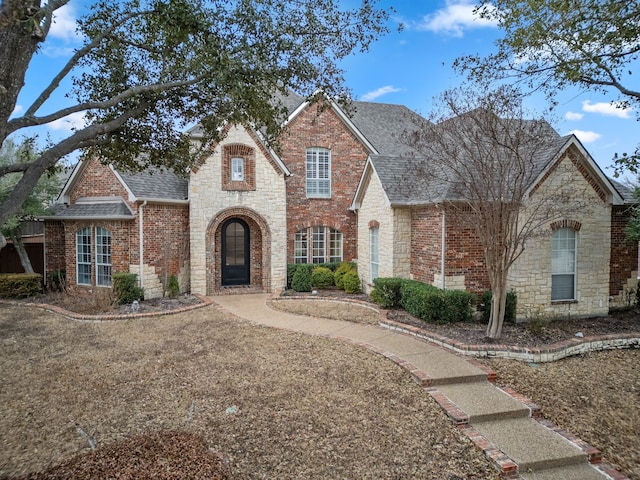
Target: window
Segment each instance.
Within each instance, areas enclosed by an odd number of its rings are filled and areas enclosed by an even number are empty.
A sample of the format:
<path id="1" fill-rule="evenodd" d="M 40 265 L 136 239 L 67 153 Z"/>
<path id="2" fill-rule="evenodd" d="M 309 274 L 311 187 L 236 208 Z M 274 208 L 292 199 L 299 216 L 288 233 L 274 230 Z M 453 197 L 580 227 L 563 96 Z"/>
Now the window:
<path id="1" fill-rule="evenodd" d="M 343 236 L 340 231 L 323 226 L 319 226 L 297 231 L 294 238 L 294 263 L 314 263 L 339 262 L 343 260 Z"/>
<path id="2" fill-rule="evenodd" d="M 96 284 L 100 286 L 111 286 L 112 282 L 111 249 L 111 236 L 109 231 L 103 228 L 97 226 L 96 231 Z"/>
<path id="3" fill-rule="evenodd" d="M 235 157 L 231 159 L 232 173 L 232 181 L 244 181 L 244 158 L 239 157 Z"/>
<path id="4" fill-rule="evenodd" d="M 87 227 L 77 232 L 76 237 L 77 267 L 77 284 L 82 285 L 91 285 L 91 229 Z"/>
<path id="5" fill-rule="evenodd" d="M 370 230 L 370 280 L 372 281 L 379 276 L 379 227 L 371 227 Z"/>
<path id="6" fill-rule="evenodd" d="M 569 228 L 561 228 L 553 231 L 552 240 L 552 284 L 551 301 L 575 300 L 576 256 L 576 231 Z"/>
<path id="7" fill-rule="evenodd" d="M 331 198 L 331 173 L 330 150 L 323 148 L 313 147 L 315 148 L 308 148 L 306 154 L 306 187 L 307 197 L 314 198 Z"/>
<path id="8" fill-rule="evenodd" d="M 308 239 L 307 230 L 303 230 L 295 233 L 294 246 L 294 263 L 307 263 L 308 259 Z"/>

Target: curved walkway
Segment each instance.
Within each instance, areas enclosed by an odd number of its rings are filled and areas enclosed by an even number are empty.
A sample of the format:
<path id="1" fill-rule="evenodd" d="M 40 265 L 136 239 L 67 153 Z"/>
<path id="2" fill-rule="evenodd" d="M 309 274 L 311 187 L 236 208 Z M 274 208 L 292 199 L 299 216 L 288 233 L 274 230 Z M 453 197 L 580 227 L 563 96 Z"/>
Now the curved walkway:
<path id="1" fill-rule="evenodd" d="M 467 359 L 431 342 L 400 332 L 377 326 L 291 314 L 271 309 L 268 305 L 270 294 L 248 294 L 211 297 L 218 308 L 246 320 L 266 326 L 336 339 L 367 348 L 390 359 L 409 371 L 417 382 L 437 401 L 446 413 L 458 426 L 484 453 L 506 477 L 530 480 L 585 480 L 611 478 L 618 480 L 626 478 L 609 466 L 600 463 L 600 452 L 545 420 L 536 418 L 541 410 L 529 401 L 513 392 L 501 390 L 488 381 L 496 376 L 472 359 Z"/>

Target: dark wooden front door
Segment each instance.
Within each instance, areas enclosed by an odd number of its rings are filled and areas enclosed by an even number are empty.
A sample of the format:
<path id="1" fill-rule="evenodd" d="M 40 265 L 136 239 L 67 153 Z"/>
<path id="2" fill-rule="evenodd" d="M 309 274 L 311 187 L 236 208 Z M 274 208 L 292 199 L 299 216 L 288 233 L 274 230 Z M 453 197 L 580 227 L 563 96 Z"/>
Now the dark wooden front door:
<path id="1" fill-rule="evenodd" d="M 249 247 L 250 243 L 249 230 L 247 223 L 240 219 L 230 219 L 223 224 L 222 231 L 222 286 L 247 285 L 250 283 L 250 262 Z"/>

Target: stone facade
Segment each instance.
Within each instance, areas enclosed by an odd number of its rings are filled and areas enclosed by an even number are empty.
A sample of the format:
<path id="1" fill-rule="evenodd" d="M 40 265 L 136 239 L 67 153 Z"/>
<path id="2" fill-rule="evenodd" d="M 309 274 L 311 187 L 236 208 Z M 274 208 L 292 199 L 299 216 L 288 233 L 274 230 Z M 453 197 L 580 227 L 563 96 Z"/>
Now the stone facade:
<path id="1" fill-rule="evenodd" d="M 216 146 L 211 154 L 201 166 L 191 174 L 189 187 L 190 215 L 191 292 L 210 295 L 221 289 L 221 229 L 226 220 L 237 218 L 247 223 L 250 231 L 250 286 L 268 291 L 283 288 L 286 284 L 286 206 L 284 173 L 254 134 L 240 126 L 229 128 L 226 138 Z M 229 179 L 227 159 L 240 153 L 251 159 L 250 168 L 255 169 L 247 177 L 247 181 L 235 187 Z"/>

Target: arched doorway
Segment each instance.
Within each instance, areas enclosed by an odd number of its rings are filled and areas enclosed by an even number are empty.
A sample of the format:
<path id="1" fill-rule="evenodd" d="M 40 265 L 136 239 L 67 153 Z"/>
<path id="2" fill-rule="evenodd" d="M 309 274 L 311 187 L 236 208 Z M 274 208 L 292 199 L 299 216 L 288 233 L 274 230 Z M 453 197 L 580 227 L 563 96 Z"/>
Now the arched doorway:
<path id="1" fill-rule="evenodd" d="M 237 218 L 231 218 L 224 223 L 222 227 L 222 241 L 221 260 L 222 286 L 250 285 L 250 230 L 248 225 L 244 220 Z"/>

